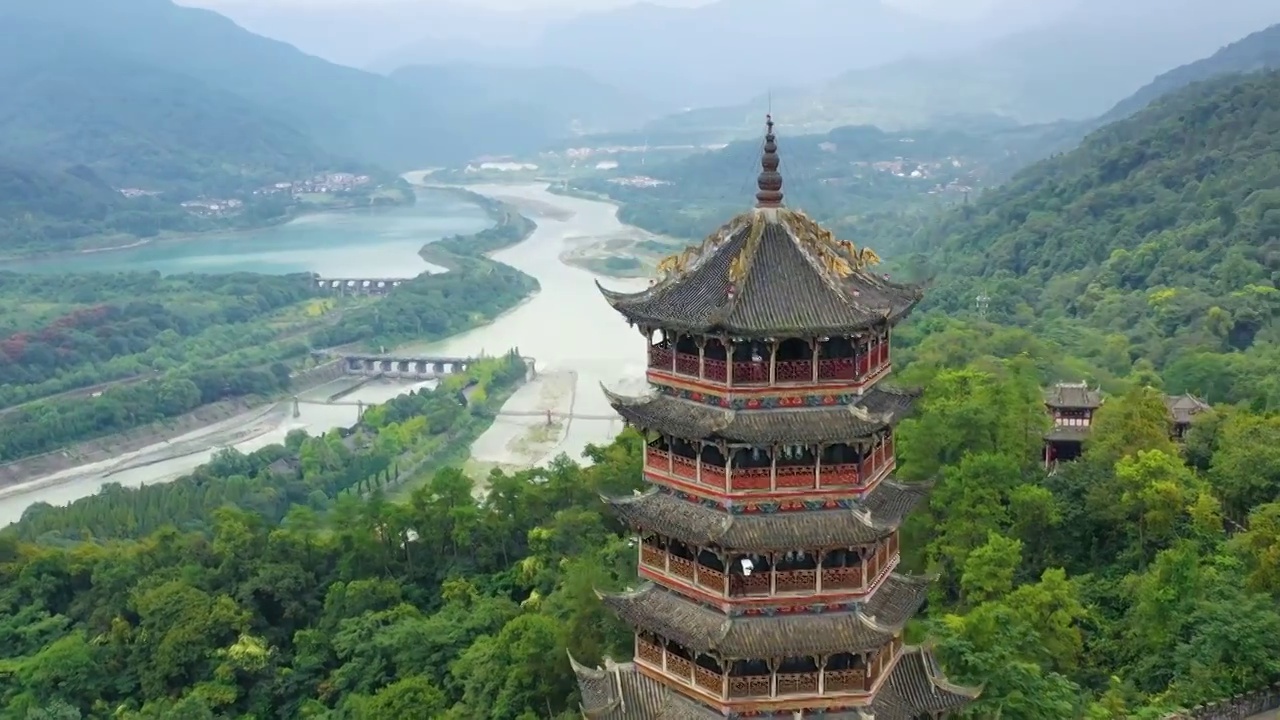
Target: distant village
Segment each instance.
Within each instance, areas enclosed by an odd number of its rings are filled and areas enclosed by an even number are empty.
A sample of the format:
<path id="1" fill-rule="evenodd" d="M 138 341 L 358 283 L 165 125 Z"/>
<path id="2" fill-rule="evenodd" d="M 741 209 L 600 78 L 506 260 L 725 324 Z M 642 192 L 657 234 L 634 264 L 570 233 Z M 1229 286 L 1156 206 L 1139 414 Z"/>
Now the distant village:
<path id="1" fill-rule="evenodd" d="M 254 189 L 251 195 L 260 197 L 286 194 L 292 197 L 298 196 L 347 192 L 371 182 L 372 178 L 367 175 L 341 172 L 318 174 L 306 179 L 281 182 Z M 202 198 L 182 202 L 181 206 L 193 214 L 203 217 L 215 217 L 235 212 L 244 207 L 244 201 L 237 198 Z M 121 188 L 117 190 L 126 198 L 134 198 L 156 196 L 160 192 L 134 188 Z"/>

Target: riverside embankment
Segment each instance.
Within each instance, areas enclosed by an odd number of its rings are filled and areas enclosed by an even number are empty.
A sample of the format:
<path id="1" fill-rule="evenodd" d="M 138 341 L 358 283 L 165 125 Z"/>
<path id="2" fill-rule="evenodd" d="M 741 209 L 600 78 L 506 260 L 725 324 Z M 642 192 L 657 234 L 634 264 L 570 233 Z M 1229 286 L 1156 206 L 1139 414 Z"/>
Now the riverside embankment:
<path id="1" fill-rule="evenodd" d="M 39 502 L 62 504 L 95 492 L 106 482 L 134 485 L 172 480 L 206 461 L 218 448 L 230 446 L 246 451 L 282 440 L 291 429 L 320 432 L 355 422 L 354 409 L 344 405 L 324 405 L 324 400 L 360 381 L 342 377 L 312 385 L 303 380 L 304 399 L 314 401 L 300 406 L 297 418 L 292 415 L 292 402 L 266 408 L 251 402 L 207 407 L 163 427 L 98 441 L 81 448 L 52 453 L 24 469 L 12 468 L 7 476 L 12 485 L 0 491 L 0 526 L 16 520 L 27 506 Z M 482 198 L 482 209 L 491 222 L 482 230 L 433 239 L 426 246 L 439 242 L 439 249 L 418 248 L 419 254 L 432 257 L 451 272 L 420 276 L 390 298 L 368 309 L 369 318 L 345 317 L 345 326 L 377 330 L 366 344 L 391 344 L 409 337 L 437 336 L 478 326 L 508 310 L 538 286 L 534 279 L 485 259 L 485 249 L 518 243 L 534 231 L 534 224 L 503 204 Z M 344 400 L 375 404 L 425 384 L 382 381 L 365 384 Z M 458 307 L 457 314 L 442 324 L 439 317 L 439 295 L 453 293 L 467 303 L 466 289 L 481 293 L 474 303 L 484 309 Z M 422 298 L 434 300 L 434 305 L 423 306 Z"/>

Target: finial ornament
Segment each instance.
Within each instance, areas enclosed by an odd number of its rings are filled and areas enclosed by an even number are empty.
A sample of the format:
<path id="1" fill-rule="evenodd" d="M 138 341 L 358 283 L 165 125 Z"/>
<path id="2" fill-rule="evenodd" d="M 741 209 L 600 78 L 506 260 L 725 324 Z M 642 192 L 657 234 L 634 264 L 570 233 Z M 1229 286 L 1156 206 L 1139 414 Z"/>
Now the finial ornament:
<path id="1" fill-rule="evenodd" d="M 776 137 L 773 130 L 774 124 L 770 113 L 766 117 L 766 132 L 764 149 L 761 161 L 762 169 L 757 181 L 758 191 L 756 196 L 758 208 L 776 208 L 781 207 L 783 198 L 782 187 L 782 177 L 778 170 L 780 162 L 777 152 Z"/>

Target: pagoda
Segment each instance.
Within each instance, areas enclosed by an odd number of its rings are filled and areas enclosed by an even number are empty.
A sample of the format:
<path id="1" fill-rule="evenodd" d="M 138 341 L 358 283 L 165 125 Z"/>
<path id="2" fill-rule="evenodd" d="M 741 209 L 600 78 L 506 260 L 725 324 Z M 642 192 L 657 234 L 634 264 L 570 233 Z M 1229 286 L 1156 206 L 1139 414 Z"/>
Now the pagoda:
<path id="1" fill-rule="evenodd" d="M 941 717 L 975 699 L 978 691 L 948 684 L 928 648 L 904 646 L 903 627 L 924 603 L 929 579 L 898 574 L 900 525 L 929 487 L 895 481 L 894 427 L 918 395 L 881 384 L 891 368 L 890 331 L 921 300 L 921 291 L 873 273 L 875 254 L 838 239 L 800 212 L 785 207 L 772 118 L 768 119 L 755 208 L 732 219 L 700 244 L 658 265 L 661 278 L 645 291 L 625 295 L 600 288 L 609 303 L 647 338 L 649 394 L 637 398 L 605 392 L 617 413 L 646 436 L 644 474 L 651 487 L 638 495 L 605 499 L 638 534 L 640 586 L 601 599 L 636 631 L 634 660 L 591 669 L 571 660 L 579 679 L 584 717 L 590 720 L 699 720 L 717 718 L 892 720 Z"/>

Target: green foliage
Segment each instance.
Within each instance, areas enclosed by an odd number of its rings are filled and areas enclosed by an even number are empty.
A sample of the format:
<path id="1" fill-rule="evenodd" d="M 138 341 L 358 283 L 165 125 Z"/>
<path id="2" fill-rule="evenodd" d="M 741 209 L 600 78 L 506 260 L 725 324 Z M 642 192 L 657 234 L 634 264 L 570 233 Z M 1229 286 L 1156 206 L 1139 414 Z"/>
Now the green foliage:
<path id="1" fill-rule="evenodd" d="M 978 294 L 989 296 L 988 317 L 998 322 L 1035 328 L 1038 334 L 1060 337 L 1070 352 L 1094 359 L 1120 373 L 1165 370 L 1168 391 L 1204 393 L 1217 402 L 1248 400 L 1260 407 L 1275 407 L 1274 380 L 1263 369 L 1275 361 L 1275 317 L 1280 308 L 1275 282 L 1280 208 L 1269 187 L 1277 169 L 1274 148 L 1280 140 L 1280 73 L 1266 73 L 1203 83 L 1164 98 L 1138 114 L 1094 133 L 1076 150 L 1026 169 L 1005 187 L 987 193 L 973 205 L 950 212 L 899 250 L 925 252 L 939 274 L 925 306 L 950 313 L 971 313 Z M 1127 347 L 1128 359 L 1108 350 L 1114 339 L 1118 348 Z"/>
<path id="2" fill-rule="evenodd" d="M 630 653 L 629 634 L 602 608 L 593 591 L 633 583 L 636 557 L 623 528 L 605 516 L 597 494 L 629 493 L 640 482 L 641 440 L 630 430 L 609 447 L 589 449 L 590 468 L 560 460 L 541 470 L 490 474 L 482 490 L 460 471 L 441 469 L 399 505 L 384 500 L 386 469 L 421 450 L 440 452 L 443 440 L 487 417 L 479 404 L 463 407 L 452 386 L 372 407 L 354 435 L 288 438 L 285 444 L 246 456 L 225 452 L 186 480 L 134 490 L 114 488 L 65 508 L 38 507 L 0 541 L 0 676 L 10 680 L 0 699 L 19 719 L 35 708 L 85 718 L 250 717 L 362 718 L 391 717 L 492 718 L 573 717 L 577 694 L 565 652 L 587 663 Z M 1280 607 L 1275 573 L 1277 492 L 1237 458 L 1264 457 L 1274 444 L 1267 418 L 1241 409 L 1202 415 L 1194 430 L 1205 470 L 1181 461 L 1180 450 L 1152 432 L 1152 395 L 1142 388 L 1108 398 L 1085 457 L 1045 477 L 1031 420 L 1043 417 L 1036 355 L 993 358 L 1018 343 L 992 336 L 967 366 L 919 365 L 904 374 L 930 378 L 919 415 L 898 428 L 904 473 L 938 478 L 928 510 L 911 522 L 924 554 L 903 561 L 940 574 L 925 621 L 947 672 L 957 682 L 985 685 L 968 718 L 1159 717 L 1160 710 L 1232 695 L 1280 678 Z M 524 370 L 513 356 L 477 364 L 474 377 L 494 404 Z M 1246 522 L 1226 522 L 1222 507 L 1242 504 Z M 1236 471 L 1249 479 L 1231 486 L 1218 481 Z M 918 363 L 934 356 L 915 346 Z"/>
<path id="3" fill-rule="evenodd" d="M 431 455 L 442 453 L 471 440 L 479 429 L 491 422 L 494 410 L 525 377 L 525 363 L 512 353 L 499 358 L 477 361 L 459 380 L 471 388 L 487 390 L 494 401 L 462 403 L 460 391 L 450 385 L 400 396 L 367 410 L 360 423 L 349 430 L 335 430 L 321 436 L 290 435 L 285 445 L 271 445 L 245 455 L 231 448 L 219 451 L 209 463 L 174 482 L 130 488 L 110 483 L 98 494 L 79 499 L 64 509 L 38 503 L 29 508 L 14 528 L 21 537 L 49 542 L 64 540 L 108 540 L 136 538 L 170 525 L 185 529 L 209 529 L 218 509 L 230 504 L 255 514 L 272 524 L 282 521 L 293 510 L 323 511 L 344 494 L 366 495 L 384 491 L 411 477 L 417 464 Z"/>
<path id="4" fill-rule="evenodd" d="M 544 470 L 489 477 L 490 494 L 478 501 L 470 481 L 452 470 L 440 472 L 401 505 L 387 504 L 376 491 L 368 501 L 339 501 L 321 530 L 311 512 L 297 508 L 281 522 L 231 507 L 207 512 L 202 535 L 161 529 L 134 542 L 55 549 L 0 540 L 0 688 L 0 717 L 26 718 L 36 708 L 62 708 L 80 718 L 268 717 L 355 718 L 492 718 L 543 717 L 573 712 L 575 685 L 567 666 L 566 649 L 593 663 L 606 651 L 619 657 L 631 643 L 613 621 L 605 621 L 590 586 L 613 587 L 635 572 L 633 552 L 602 515 L 597 493 L 635 485 L 640 461 L 638 436 L 628 433 L 611 447 L 591 449 L 596 464 L 586 469 L 561 460 Z M 44 571 L 57 573 L 59 580 L 35 581 Z M 569 622 L 590 616 L 601 622 Z"/>
<path id="5" fill-rule="evenodd" d="M 277 312 L 315 297 L 307 275 L 267 276 L 248 274 L 162 277 L 157 273 L 28 276 L 12 274 L 0 275 L 0 295 L 11 303 L 0 315 L 0 322 L 10 333 L 0 343 L 0 407 L 103 382 L 163 371 L 188 363 L 214 359 L 235 350 L 269 342 L 282 332 L 265 321 L 281 322 Z"/>

